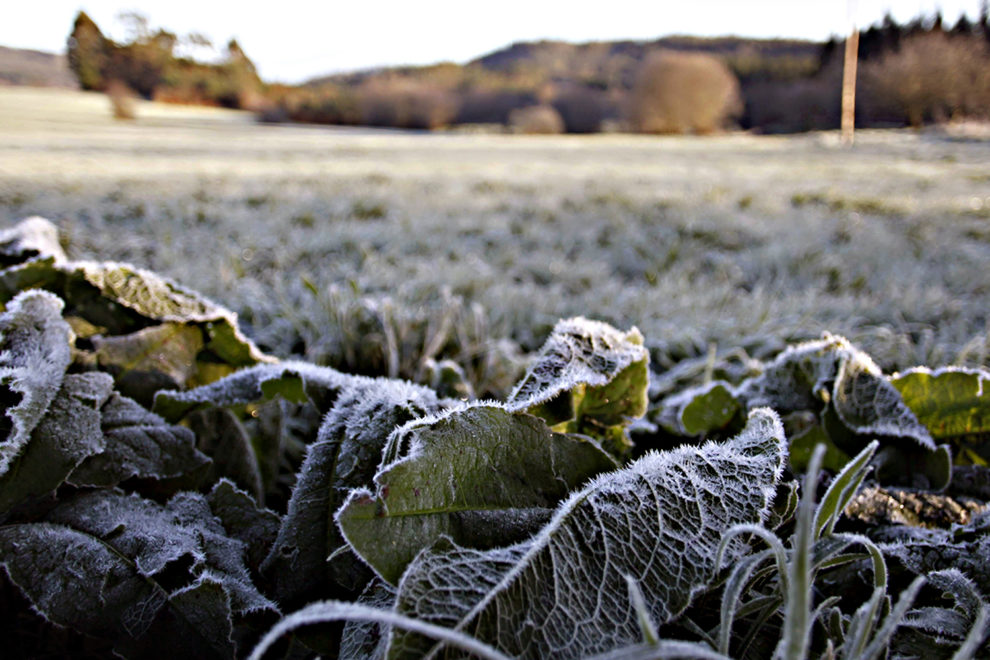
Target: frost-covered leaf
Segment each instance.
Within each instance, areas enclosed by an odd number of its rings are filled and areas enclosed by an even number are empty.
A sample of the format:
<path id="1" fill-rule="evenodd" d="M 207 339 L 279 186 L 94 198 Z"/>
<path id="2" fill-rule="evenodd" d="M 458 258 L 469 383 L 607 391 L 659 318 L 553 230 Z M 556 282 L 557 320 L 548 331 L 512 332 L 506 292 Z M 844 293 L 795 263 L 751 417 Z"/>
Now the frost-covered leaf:
<path id="1" fill-rule="evenodd" d="M 125 316 L 121 311 L 127 311 L 134 320 L 134 330 L 157 323 L 194 324 L 203 330 L 205 347 L 218 361 L 233 367 L 249 366 L 269 360 L 238 329 L 236 314 L 208 300 L 199 294 L 157 274 L 125 264 L 110 262 L 73 262 L 63 267 L 67 280 L 67 291 L 80 291 L 76 296 L 65 296 L 71 306 L 79 299 L 92 314 L 91 322 L 128 332 L 121 323 Z M 93 288 L 108 308 L 111 317 L 108 322 L 102 323 L 104 314 L 99 314 L 98 300 L 87 300 L 85 284 Z"/>
<path id="2" fill-rule="evenodd" d="M 125 264 L 106 262 L 65 261 L 63 255 L 36 259 L 0 271 L 0 298 L 5 302 L 19 290 L 29 287 L 48 289 L 66 302 L 66 314 L 78 327 L 102 331 L 95 333 L 99 363 L 123 376 L 132 371 L 161 374 L 184 386 L 194 376 L 201 382 L 209 382 L 238 368 L 274 360 L 263 354 L 240 332 L 235 314 L 198 294 L 154 273 Z M 196 360 L 187 360 L 186 355 L 194 349 Z"/>
<path id="3" fill-rule="evenodd" d="M 437 412 L 441 406 L 433 392 L 425 388 L 401 381 L 355 377 L 351 376 L 324 421 L 315 443 L 310 444 L 276 542 L 264 566 L 265 575 L 273 582 L 275 595 L 282 603 L 300 603 L 342 591 L 346 593 L 360 591 L 370 576 L 365 566 L 348 551 L 337 552 L 346 544 L 332 517 L 352 489 L 370 487 L 388 437 L 395 428 L 413 419 Z"/>
<path id="4" fill-rule="evenodd" d="M 185 492 L 178 494 L 166 503 L 165 508 L 175 523 L 195 530 L 201 544 L 203 555 L 202 563 L 194 563 L 191 570 L 198 576 L 207 576 L 221 584 L 230 598 L 232 610 L 239 615 L 262 611 L 276 611 L 275 604 L 257 590 L 245 563 L 247 547 L 245 543 L 228 535 L 218 518 L 214 516 L 206 497 L 198 493 Z"/>
<path id="5" fill-rule="evenodd" d="M 533 540 L 487 552 L 457 547 L 448 541 L 420 554 L 408 569 L 399 585 L 397 612 L 465 632 L 511 656 L 527 658 L 576 658 L 640 642 L 640 626 L 628 596 L 627 575 L 638 582 L 650 611 L 651 620 L 662 626 L 679 615 L 715 579 L 715 556 L 722 535 L 735 524 L 760 522 L 766 515 L 785 460 L 786 447 L 781 424 L 773 412 L 761 409 L 752 412 L 744 432 L 728 442 L 648 454 L 622 470 L 600 476 L 559 506 L 550 522 Z M 390 657 L 420 657 L 434 645 L 430 640 L 395 630 L 390 649 Z M 738 556 L 743 547 L 731 543 L 729 556 Z"/>
<path id="6" fill-rule="evenodd" d="M 928 574 L 927 579 L 932 586 L 941 590 L 944 597 L 954 600 L 953 607 L 920 607 L 908 613 L 893 643 L 893 650 L 901 656 L 933 658 L 948 657 L 955 652 L 952 658 L 983 657 L 990 649 L 984 643 L 986 639 L 990 622 L 990 606 L 972 581 L 957 569 L 946 569 Z M 965 655 L 960 646 L 968 646 L 969 655 Z"/>
<path id="7" fill-rule="evenodd" d="M 975 516 L 966 526 L 956 526 L 953 530 L 943 529 L 929 529 L 918 527 L 885 527 L 872 530 L 870 535 L 877 539 L 885 556 L 897 560 L 902 567 L 914 575 L 926 575 L 932 572 L 950 569 L 957 569 L 974 581 L 980 591 L 990 594 L 990 515 Z"/>
<path id="8" fill-rule="evenodd" d="M 155 398 L 154 411 L 173 423 L 177 422 L 193 411 L 218 406 L 236 406 L 268 400 L 278 396 L 297 403 L 308 399 L 322 411 L 328 410 L 339 392 L 353 377 L 326 367 L 319 367 L 301 362 L 285 361 L 278 364 L 263 364 L 241 370 L 222 379 L 188 391 L 161 391 Z"/>
<path id="9" fill-rule="evenodd" d="M 15 264 L 21 264 L 27 261 L 48 257 L 58 261 L 65 261 L 66 257 L 59 242 L 57 229 L 53 223 L 41 217 L 33 216 L 23 220 L 13 227 L 0 231 L 0 268 L 6 268 Z"/>
<path id="10" fill-rule="evenodd" d="M 617 454 L 625 453 L 629 444 L 623 428 L 633 419 L 644 415 L 647 409 L 648 367 L 649 356 L 638 329 L 622 332 L 607 324 L 578 317 L 558 322 L 533 364 L 508 398 L 506 406 L 509 411 L 527 411 L 543 418 L 557 431 L 584 434 L 607 440 L 606 445 Z"/>
<path id="11" fill-rule="evenodd" d="M 275 608 L 273 604 L 256 590 L 244 562 L 245 544 L 228 536 L 220 522 L 215 518 L 205 497 L 197 493 L 179 493 L 163 505 L 115 490 L 97 490 L 82 494 L 61 503 L 45 516 L 45 521 L 65 526 L 98 539 L 132 562 L 139 575 L 155 579 L 172 588 L 191 584 L 204 574 L 221 583 L 231 599 L 232 607 L 237 614 Z"/>
<path id="12" fill-rule="evenodd" d="M 438 417 L 406 425 L 391 441 L 407 447 L 402 457 L 384 466 L 374 479 L 375 491 L 354 490 L 335 518 L 350 546 L 386 580 L 395 585 L 407 565 L 422 550 L 446 535 L 461 546 L 484 549 L 509 544 L 528 538 L 548 521 L 556 505 L 593 476 L 618 467 L 613 458 L 585 436 L 554 433 L 539 418 L 523 413 L 512 413 L 497 405 L 475 405 L 453 410 Z"/>
<path id="13" fill-rule="evenodd" d="M 222 583 L 209 575 L 204 575 L 191 585 L 179 588 L 169 595 L 168 606 L 161 609 L 147 634 L 141 640 L 127 640 L 117 645 L 117 650 L 126 657 L 155 658 L 191 658 L 212 657 L 233 660 L 236 656 L 236 649 L 233 639 L 233 626 L 230 598 Z M 164 649 L 161 640 L 168 640 Z"/>
<path id="14" fill-rule="evenodd" d="M 64 303 L 55 296 L 41 290 L 21 293 L 8 304 L 6 310 L 0 317 L 0 401 L 4 414 L 0 419 L 0 474 L 6 473 L 13 458 L 22 452 L 33 431 L 58 393 L 66 370 L 71 361 L 70 337 L 72 329 L 60 318 Z"/>
<path id="15" fill-rule="evenodd" d="M 185 420 L 198 432 L 201 449 L 212 456 L 216 464 L 212 479 L 226 476 L 243 488 L 262 498 L 258 501 L 283 511 L 291 494 L 306 448 L 315 441 L 323 417 L 346 388 L 356 383 L 372 380 L 343 374 L 330 368 L 295 362 L 283 362 L 276 364 L 263 364 L 241 370 L 209 384 L 186 391 L 160 391 L 156 396 L 154 410 L 173 423 Z"/>
<path id="16" fill-rule="evenodd" d="M 348 621 L 343 628 L 339 653 L 339 660 L 369 660 L 375 658 L 383 658 L 386 652 L 390 629 L 388 625 L 365 621 Z M 365 589 L 357 599 L 356 603 L 382 610 L 391 610 L 396 600 L 396 591 L 392 586 L 379 578 L 375 578 Z"/>
<path id="17" fill-rule="evenodd" d="M 62 386 L 40 421 L 34 428 L 26 445 L 8 464 L 8 470 L 0 476 L 0 520 L 4 519 L 14 505 L 25 503 L 54 491 L 70 474 L 73 470 L 88 458 L 104 450 L 107 443 L 100 427 L 100 408 L 112 392 L 112 379 L 103 373 L 67 374 L 62 381 Z"/>
<path id="18" fill-rule="evenodd" d="M 61 524 L 39 522 L 0 527 L 0 564 L 36 610 L 49 621 L 91 635 L 111 639 L 121 652 L 149 657 L 165 657 L 174 653 L 181 657 L 232 658 L 235 650 L 227 632 L 225 645 L 224 630 L 231 630 L 229 599 L 224 592 L 202 593 L 203 580 L 169 593 L 169 587 L 143 573 L 133 560 L 105 538 Z M 179 634 L 157 634 L 162 628 Z"/>
<path id="19" fill-rule="evenodd" d="M 819 411 L 829 403 L 843 424 L 855 434 L 910 438 L 923 448 L 934 451 L 935 445 L 931 436 L 869 356 L 855 348 L 844 338 L 826 334 L 824 339 L 805 343 L 789 348 L 767 365 L 763 374 L 743 382 L 735 393 L 750 407 L 770 406 L 782 414 L 805 410 Z"/>
<path id="20" fill-rule="evenodd" d="M 220 521 L 228 536 L 238 540 L 245 544 L 247 565 L 256 571 L 273 544 L 279 529 L 280 519 L 278 515 L 268 509 L 258 506 L 251 494 L 239 489 L 230 480 L 222 479 L 212 489 L 207 497 L 211 511 Z"/>
<path id="21" fill-rule="evenodd" d="M 276 607 L 256 590 L 244 562 L 245 543 L 229 537 L 204 496 L 194 493 L 180 493 L 163 505 L 118 491 L 98 490 L 78 495 L 60 503 L 39 522 L 8 525 L 0 529 L 0 559 L 9 576 L 42 615 L 54 622 L 89 634 L 109 638 L 124 655 L 143 657 L 234 657 L 235 650 L 231 637 L 233 618 L 257 612 L 273 612 Z"/>
<path id="22" fill-rule="evenodd" d="M 58 524 L 40 522 L 0 527 L 0 561 L 10 578 L 45 618 L 57 624 L 72 627 L 92 635 L 112 637 L 123 636 L 139 637 L 146 632 L 158 610 L 165 604 L 168 595 L 164 588 L 142 574 L 128 557 L 122 555 L 98 537 Z"/>
<path id="23" fill-rule="evenodd" d="M 933 371 L 926 368 L 917 368 L 890 377 L 890 382 L 900 393 L 906 404 L 937 440 L 950 440 L 962 453 L 956 458 L 963 458 L 972 463 L 985 464 L 990 463 L 990 388 L 984 389 L 985 385 L 990 384 L 990 372 L 983 370 L 955 368 L 946 368 Z"/>
<path id="24" fill-rule="evenodd" d="M 264 490 L 258 460 L 247 432 L 236 416 L 227 409 L 218 407 L 196 412 L 189 416 L 188 422 L 197 439 L 197 448 L 211 458 L 212 462 L 207 479 L 211 482 L 226 477 L 251 494 L 259 502 L 263 502 Z"/>
<path id="25" fill-rule="evenodd" d="M 114 392 L 102 407 L 100 425 L 105 438 L 105 448 L 100 453 L 89 456 L 73 471 L 68 480 L 76 486 L 113 486 L 132 478 L 142 479 L 167 480 L 198 472 L 209 463 L 209 458 L 196 449 L 195 438 L 189 429 L 168 424 L 160 417 L 146 410 L 132 400 Z"/>

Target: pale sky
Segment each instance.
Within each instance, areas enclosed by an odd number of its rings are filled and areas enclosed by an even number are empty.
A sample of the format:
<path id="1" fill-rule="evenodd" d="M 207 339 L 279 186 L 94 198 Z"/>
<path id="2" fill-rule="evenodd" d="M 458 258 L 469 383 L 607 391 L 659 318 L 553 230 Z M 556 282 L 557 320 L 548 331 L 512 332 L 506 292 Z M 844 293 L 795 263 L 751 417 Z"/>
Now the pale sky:
<path id="1" fill-rule="evenodd" d="M 62 53 L 76 13 L 83 8 L 107 35 L 119 40 L 127 35 L 117 15 L 131 9 L 146 15 L 152 28 L 163 28 L 181 35 L 199 31 L 220 47 L 235 36 L 266 81 L 299 82 L 318 75 L 386 65 L 425 64 L 443 61 L 464 62 L 517 41 L 557 39 L 575 42 L 622 39 L 651 39 L 673 34 L 712 36 L 790 37 L 823 40 L 848 30 L 851 0 L 572 0 L 568 1 L 518 0 L 275 0 L 224 2 L 205 0 L 168 0 L 149 2 L 110 0 L 5 0 L 0 15 L 0 45 Z M 981 0 L 857 0 L 854 12 L 856 22 L 863 27 L 879 20 L 888 9 L 900 22 L 941 9 L 946 21 L 953 24 L 963 12 L 976 21 Z"/>

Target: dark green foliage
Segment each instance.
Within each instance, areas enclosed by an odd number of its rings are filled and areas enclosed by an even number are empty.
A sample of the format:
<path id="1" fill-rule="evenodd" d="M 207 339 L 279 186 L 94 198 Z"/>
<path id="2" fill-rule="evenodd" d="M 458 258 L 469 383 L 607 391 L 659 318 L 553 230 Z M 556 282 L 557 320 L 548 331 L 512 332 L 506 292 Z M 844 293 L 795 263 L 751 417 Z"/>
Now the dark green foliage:
<path id="1" fill-rule="evenodd" d="M 67 45 L 67 53 L 69 65 L 83 90 L 101 90 L 105 87 L 107 80 L 104 75 L 109 59 L 110 43 L 89 16 L 84 12 L 80 11 L 75 20 Z"/>
<path id="2" fill-rule="evenodd" d="M 290 631 L 284 657 L 511 657 L 879 658 L 889 653 L 960 658 L 986 657 L 990 620 L 990 562 L 985 371 L 916 369 L 888 378 L 866 355 L 838 336 L 796 345 L 763 360 L 685 362 L 656 377 L 651 402 L 649 359 L 640 334 L 580 318 L 559 321 L 506 401 L 472 401 L 465 377 L 448 363 L 427 364 L 428 379 L 456 400 L 402 380 L 350 375 L 300 362 L 280 362 L 262 354 L 240 333 L 235 316 L 190 290 L 129 265 L 68 262 L 50 225 L 34 219 L 0 235 L 0 422 L 0 630 L 14 655 L 233 658 L 259 656 Z M 963 517 L 859 515 L 866 493 L 884 493 L 890 501 L 953 505 Z M 877 480 L 913 483 L 911 497 L 876 488 Z M 968 506 L 931 492 L 947 484 L 950 493 Z"/>

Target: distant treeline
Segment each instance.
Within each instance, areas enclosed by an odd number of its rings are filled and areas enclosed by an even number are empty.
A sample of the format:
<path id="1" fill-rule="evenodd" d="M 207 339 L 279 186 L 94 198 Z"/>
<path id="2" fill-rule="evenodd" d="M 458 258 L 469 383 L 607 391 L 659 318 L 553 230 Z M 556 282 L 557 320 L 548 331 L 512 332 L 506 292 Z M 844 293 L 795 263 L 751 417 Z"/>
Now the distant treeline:
<path id="1" fill-rule="evenodd" d="M 576 44 L 549 41 L 514 44 L 464 65 L 449 63 L 420 67 L 401 67 L 330 76 L 296 86 L 262 84 L 249 59 L 232 41 L 221 64 L 206 64 L 174 55 L 178 38 L 169 32 L 138 29 L 130 43 L 118 44 L 106 38 L 84 12 L 79 14 L 69 41 L 69 62 L 84 89 L 107 89 L 111 80 L 125 84 L 144 97 L 186 103 L 202 103 L 255 110 L 261 120 L 426 129 L 479 124 L 522 132 L 588 133 L 615 130 L 661 133 L 710 132 L 733 126 L 770 133 L 836 128 L 839 123 L 843 41 L 834 38 L 824 44 L 799 40 L 669 37 L 650 42 L 623 41 Z M 953 26 L 946 25 L 938 14 L 899 24 L 889 15 L 860 35 L 857 125 L 865 127 L 912 126 L 963 118 L 990 119 L 990 21 L 985 1 L 978 22 L 962 16 Z"/>

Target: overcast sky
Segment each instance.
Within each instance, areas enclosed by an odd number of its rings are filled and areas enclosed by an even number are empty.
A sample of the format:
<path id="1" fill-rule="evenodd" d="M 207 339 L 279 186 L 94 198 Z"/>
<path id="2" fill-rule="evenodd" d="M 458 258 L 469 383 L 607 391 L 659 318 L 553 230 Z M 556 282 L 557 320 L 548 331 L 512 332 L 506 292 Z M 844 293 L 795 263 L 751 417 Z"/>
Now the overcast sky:
<path id="1" fill-rule="evenodd" d="M 519 40 L 558 39 L 574 42 L 621 39 L 650 39 L 672 34 L 792 37 L 819 40 L 847 31 L 850 0 L 552 0 L 282 0 L 222 2 L 207 0 L 167 0 L 141 3 L 123 0 L 5 0 L 0 21 L 0 45 L 61 53 L 76 13 L 83 8 L 109 36 L 121 40 L 127 35 L 117 15 L 133 9 L 145 15 L 153 28 L 163 28 L 181 35 L 199 31 L 221 46 L 235 36 L 266 81 L 298 82 L 322 74 L 384 65 L 423 64 L 444 61 L 464 62 Z M 863 27 L 875 22 L 888 10 L 901 22 L 941 8 L 946 20 L 954 23 L 962 12 L 976 20 L 981 0 L 857 0 L 854 19 Z"/>

